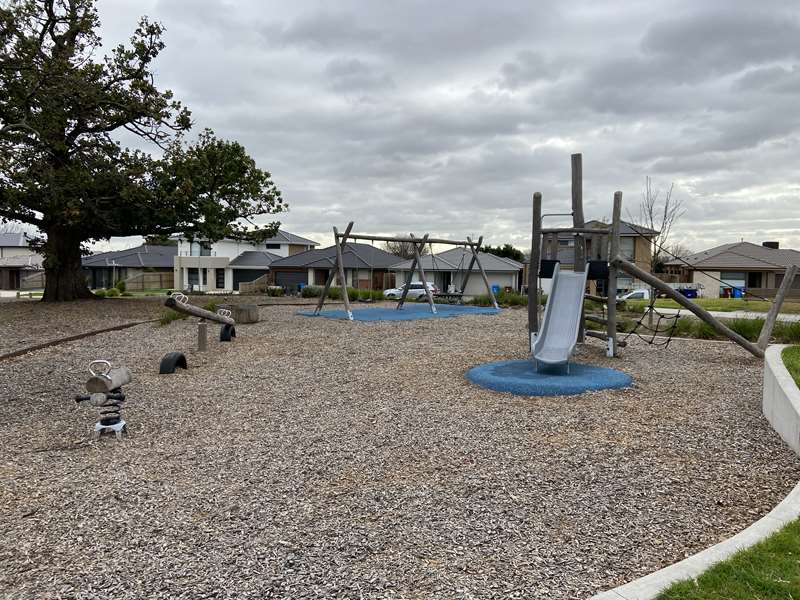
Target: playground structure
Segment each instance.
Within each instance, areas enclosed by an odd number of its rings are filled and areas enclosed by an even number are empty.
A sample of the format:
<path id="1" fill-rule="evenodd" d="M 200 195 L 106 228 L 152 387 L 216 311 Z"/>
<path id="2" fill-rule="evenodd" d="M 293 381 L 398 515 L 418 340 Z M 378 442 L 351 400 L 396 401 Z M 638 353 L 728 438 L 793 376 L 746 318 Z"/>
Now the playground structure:
<path id="1" fill-rule="evenodd" d="M 125 397 L 121 387 L 133 381 L 131 371 L 125 367 L 112 368 L 111 362 L 104 360 L 95 360 L 90 363 L 88 368 L 91 374 L 85 385 L 88 394 L 78 395 L 75 398 L 76 403 L 89 402 L 93 406 L 98 408 L 100 417 L 94 428 L 93 439 L 99 439 L 103 433 L 114 433 L 117 440 L 121 439 L 126 430 L 126 422 L 120 417 Z"/>
<path id="2" fill-rule="evenodd" d="M 174 293 L 164 302 L 165 306 L 177 312 L 191 316 L 198 317 L 197 340 L 197 348 L 198 352 L 208 351 L 207 320 L 221 324 L 220 337 L 220 342 L 231 342 L 236 336 L 235 326 L 236 322 L 232 317 L 232 311 L 227 309 L 219 309 L 213 312 L 189 303 L 188 297 L 181 293 Z M 184 354 L 180 352 L 169 352 L 161 358 L 159 369 L 159 374 L 172 374 L 179 368 L 187 369 L 188 365 Z"/>
<path id="3" fill-rule="evenodd" d="M 461 288 L 458 292 L 442 294 L 449 297 L 455 296 L 461 301 L 474 267 L 477 266 L 494 309 L 500 309 L 479 256 L 479 251 L 483 241 L 483 235 L 475 242 L 468 236 L 465 241 L 431 238 L 428 233 L 419 238 L 411 233 L 407 236 L 385 236 L 356 234 L 352 233 L 354 222 L 350 221 L 343 233 L 339 233 L 337 227 L 333 228 L 336 250 L 336 258 L 333 266 L 330 270 L 328 277 L 313 314 L 320 315 L 334 280 L 337 276 L 348 321 L 354 319 L 348 295 L 343 259 L 343 252 L 349 239 L 355 240 L 410 243 L 414 254 L 411 267 L 408 272 L 401 296 L 395 309 L 401 310 L 406 300 L 407 294 L 415 273 L 417 273 L 426 291 L 426 296 L 431 314 L 437 314 L 437 308 L 422 263 L 422 251 L 426 245 L 431 245 L 431 255 L 433 244 L 459 246 L 470 249 L 471 255 L 470 262 L 461 280 Z"/>
<path id="4" fill-rule="evenodd" d="M 582 154 L 573 154 L 571 158 L 572 176 L 572 213 L 553 215 L 542 215 L 542 193 L 534 192 L 531 252 L 528 286 L 528 329 L 531 351 L 535 361 L 550 364 L 566 364 L 576 344 L 584 341 L 586 336 L 605 340 L 607 357 L 617 357 L 625 342 L 617 337 L 617 280 L 620 270 L 642 281 L 674 301 L 714 328 L 719 333 L 739 345 L 758 358 L 763 358 L 782 303 L 797 273 L 797 266 L 788 268 L 781 286 L 767 315 L 758 342 L 752 343 L 657 277 L 624 258 L 620 251 L 620 233 L 622 202 L 622 191 L 614 192 L 611 224 L 605 227 L 587 228 L 584 223 L 582 177 Z M 580 272 L 583 281 L 596 280 L 605 282 L 605 296 L 585 294 L 585 282 L 581 290 L 582 297 L 579 302 L 573 302 L 579 293 L 573 289 L 568 295 L 559 290 L 559 281 L 565 274 L 560 270 L 558 257 L 559 235 L 570 235 L 574 240 L 573 277 Z M 539 319 L 540 278 L 553 278 L 553 289 L 541 325 Z M 544 216 L 572 216 L 573 227 L 543 228 Z M 584 298 L 601 303 L 605 309 L 605 317 L 584 314 Z M 588 331 L 585 327 L 585 319 L 605 326 L 605 332 Z M 559 307 L 550 311 L 550 299 L 560 305 L 565 299 L 571 301 L 569 309 Z M 655 293 L 651 292 L 650 311 L 654 311 Z M 587 257 L 587 244 L 591 249 L 591 254 Z M 577 321 L 577 327 L 570 326 Z"/>

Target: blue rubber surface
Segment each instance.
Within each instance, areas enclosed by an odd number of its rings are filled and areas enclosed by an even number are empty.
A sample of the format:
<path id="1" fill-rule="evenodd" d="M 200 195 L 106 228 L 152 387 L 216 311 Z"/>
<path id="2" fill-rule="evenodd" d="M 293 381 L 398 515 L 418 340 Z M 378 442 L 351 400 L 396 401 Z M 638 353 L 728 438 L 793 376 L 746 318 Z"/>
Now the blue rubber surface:
<path id="1" fill-rule="evenodd" d="M 354 320 L 359 321 L 404 321 L 424 319 L 455 317 L 465 315 L 494 315 L 500 311 L 491 307 L 486 307 L 444 304 L 434 304 L 437 310 L 436 314 L 431 313 L 429 305 L 425 303 L 408 303 L 401 310 L 397 310 L 393 307 L 387 307 L 356 309 L 352 311 Z M 335 319 L 347 319 L 346 311 L 342 310 L 330 310 L 321 312 L 318 316 Z M 298 315 L 314 317 L 313 311 L 299 311 Z"/>
<path id="2" fill-rule="evenodd" d="M 536 371 L 532 360 L 507 360 L 476 366 L 466 372 L 466 378 L 477 385 L 496 391 L 528 396 L 550 396 L 575 395 L 590 391 L 629 387 L 632 383 L 632 378 L 627 374 L 611 369 L 576 363 L 571 363 L 568 376 L 563 366 L 540 371 Z"/>

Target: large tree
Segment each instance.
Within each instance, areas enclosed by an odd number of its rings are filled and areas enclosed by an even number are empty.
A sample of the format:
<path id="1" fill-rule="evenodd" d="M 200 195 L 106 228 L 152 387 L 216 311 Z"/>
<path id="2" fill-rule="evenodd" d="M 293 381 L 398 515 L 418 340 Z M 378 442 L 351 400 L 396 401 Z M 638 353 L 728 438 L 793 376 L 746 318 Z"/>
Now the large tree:
<path id="1" fill-rule="evenodd" d="M 524 253 L 507 242 L 505 245 L 493 247 L 491 245 L 487 245 L 482 248 L 483 251 L 489 253 L 502 257 L 510 258 L 519 262 L 523 262 L 526 258 Z"/>
<path id="2" fill-rule="evenodd" d="M 652 239 L 652 256 L 651 263 L 653 272 L 664 272 L 664 263 L 672 259 L 674 252 L 669 249 L 672 244 L 671 236 L 673 227 L 685 212 L 682 199 L 673 196 L 674 184 L 670 184 L 664 193 L 660 188 L 655 188 L 651 179 L 647 175 L 638 210 L 638 214 L 629 212 L 629 219 L 636 225 L 650 229 L 657 232 Z"/>
<path id="3" fill-rule="evenodd" d="M 128 45 L 119 45 L 101 59 L 96 56 L 101 41 L 96 32 L 99 22 L 94 0 L 9 0 L 0 7 L 0 218 L 36 225 L 43 234 L 42 247 L 46 277 L 45 302 L 92 297 L 80 269 L 83 243 L 112 236 L 185 234 L 211 240 L 233 235 L 263 240 L 274 232 L 277 222 L 255 231 L 249 225 L 253 216 L 278 212 L 285 207 L 269 173 L 259 170 L 240 144 L 217 139 L 208 129 L 192 142 L 185 137 L 192 125 L 189 111 L 168 90 L 160 91 L 153 82 L 152 63 L 164 47 L 161 25 L 142 18 Z M 122 147 L 115 135 L 125 131 L 156 147 L 160 156 Z"/>

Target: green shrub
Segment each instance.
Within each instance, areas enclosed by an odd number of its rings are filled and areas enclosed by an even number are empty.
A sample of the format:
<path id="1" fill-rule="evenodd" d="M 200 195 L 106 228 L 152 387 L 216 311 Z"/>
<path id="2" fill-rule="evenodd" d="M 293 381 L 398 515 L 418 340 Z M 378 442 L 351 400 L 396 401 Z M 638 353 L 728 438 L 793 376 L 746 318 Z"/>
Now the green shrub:
<path id="1" fill-rule="evenodd" d="M 800 343 L 800 322 L 795 321 L 791 322 L 778 321 L 775 324 L 772 335 L 775 340 L 780 343 Z"/>
<path id="2" fill-rule="evenodd" d="M 96 297 L 105 298 L 107 294 L 107 290 L 103 289 L 99 289 L 94 291 L 94 294 Z"/>
<path id="3" fill-rule="evenodd" d="M 106 297 L 116 297 L 120 296 L 120 291 L 116 288 L 109 288 L 106 292 Z"/>
<path id="4" fill-rule="evenodd" d="M 359 291 L 359 301 L 380 301 L 384 299 L 382 290 L 371 290 L 363 289 Z"/>
<path id="5" fill-rule="evenodd" d="M 284 296 L 284 289 L 279 286 L 268 286 L 266 289 L 266 294 L 270 297 L 280 297 Z"/>
<path id="6" fill-rule="evenodd" d="M 601 331 L 606 329 L 607 328 L 603 325 L 599 323 L 592 321 L 587 321 L 589 320 L 585 321 L 585 330 Z"/>
<path id="7" fill-rule="evenodd" d="M 712 339 L 716 338 L 718 334 L 714 328 L 709 324 L 704 321 L 698 319 L 695 331 L 695 336 L 699 339 Z"/>
<path id="8" fill-rule="evenodd" d="M 202 308 L 211 312 L 216 312 L 219 306 L 218 302 L 212 300 L 205 304 Z"/>
<path id="9" fill-rule="evenodd" d="M 321 286 L 315 286 L 306 286 L 302 288 L 301 293 L 301 297 L 305 298 L 309 298 L 320 297 L 324 288 Z"/>
<path id="10" fill-rule="evenodd" d="M 121 279 L 116 282 L 115 287 L 120 293 L 122 293 L 126 291 L 126 282 Z"/>
<path id="11" fill-rule="evenodd" d="M 134 294 L 126 291 L 127 292 L 122 292 L 121 296 L 126 297 L 130 297 L 134 296 Z"/>
<path id="12" fill-rule="evenodd" d="M 168 309 L 162 313 L 159 319 L 159 325 L 164 326 L 169 325 L 171 322 L 188 318 L 188 315 L 180 313 L 170 309 Z"/>
<path id="13" fill-rule="evenodd" d="M 342 298 L 341 292 L 341 288 L 337 287 L 331 287 L 329 290 L 328 294 L 328 298 L 332 300 L 341 300 Z"/>
<path id="14" fill-rule="evenodd" d="M 753 342 L 757 341 L 765 320 L 761 319 L 734 319 L 727 324 L 731 329 L 746 339 Z"/>

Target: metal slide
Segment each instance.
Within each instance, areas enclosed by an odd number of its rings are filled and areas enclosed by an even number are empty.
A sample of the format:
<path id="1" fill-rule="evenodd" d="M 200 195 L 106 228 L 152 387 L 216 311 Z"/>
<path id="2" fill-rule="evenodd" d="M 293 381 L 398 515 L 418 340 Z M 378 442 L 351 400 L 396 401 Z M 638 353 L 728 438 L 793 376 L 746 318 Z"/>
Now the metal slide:
<path id="1" fill-rule="evenodd" d="M 575 348 L 580 325 L 587 277 L 587 270 L 580 272 L 561 271 L 556 263 L 552 279 L 552 286 L 546 305 L 543 320 L 533 347 L 533 358 L 538 370 L 539 363 L 550 366 L 557 365 L 566 365 L 569 373 L 569 359 Z"/>

